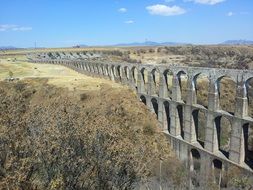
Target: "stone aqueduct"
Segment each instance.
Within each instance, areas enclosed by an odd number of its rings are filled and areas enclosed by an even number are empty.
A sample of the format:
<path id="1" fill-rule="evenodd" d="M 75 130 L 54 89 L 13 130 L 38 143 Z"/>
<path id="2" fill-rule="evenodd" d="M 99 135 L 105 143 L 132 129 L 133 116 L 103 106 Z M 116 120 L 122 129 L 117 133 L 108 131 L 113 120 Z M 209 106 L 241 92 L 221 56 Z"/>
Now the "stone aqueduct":
<path id="1" fill-rule="evenodd" d="M 218 176 L 222 177 L 231 165 L 236 165 L 252 172 L 252 152 L 247 149 L 249 134 L 249 130 L 252 130 L 253 122 L 253 118 L 249 116 L 248 111 L 249 97 L 248 99 L 249 88 L 247 88 L 248 81 L 253 78 L 253 71 L 247 70 L 217 69 L 213 68 L 189 67 L 166 65 L 133 64 L 129 63 L 101 63 L 87 60 L 68 59 L 61 58 L 53 59 L 42 53 L 27 55 L 31 62 L 40 63 L 60 64 L 68 67 L 87 75 L 109 79 L 129 86 L 134 89 L 142 102 L 146 104 L 151 111 L 155 113 L 162 129 L 167 135 L 172 147 L 175 151 L 178 157 L 186 163 L 194 175 L 197 173 L 202 176 L 206 176 L 209 172 L 215 176 L 215 171 L 219 171 Z M 232 113 L 221 109 L 220 102 L 220 94 L 219 83 L 223 77 L 228 77 L 235 81 L 236 86 L 235 111 Z M 197 95 L 196 80 L 203 75 L 207 76 L 209 82 L 208 93 L 208 105 L 204 106 L 197 103 Z M 219 122 L 222 117 L 227 118 L 231 124 L 230 143 L 228 152 L 221 151 L 220 146 L 220 132 L 222 127 Z M 197 137 L 197 127 L 204 128 L 205 134 L 204 142 L 200 143 Z M 204 126 L 197 126 L 198 114 L 199 110 L 205 114 L 205 122 Z M 182 75 L 186 76 L 187 80 L 186 87 L 186 97 L 184 102 L 182 96 Z M 168 74 L 171 75 L 171 86 L 168 85 Z M 195 160 L 199 161 L 200 165 L 196 167 Z M 156 73 L 160 74 L 158 79 Z"/>

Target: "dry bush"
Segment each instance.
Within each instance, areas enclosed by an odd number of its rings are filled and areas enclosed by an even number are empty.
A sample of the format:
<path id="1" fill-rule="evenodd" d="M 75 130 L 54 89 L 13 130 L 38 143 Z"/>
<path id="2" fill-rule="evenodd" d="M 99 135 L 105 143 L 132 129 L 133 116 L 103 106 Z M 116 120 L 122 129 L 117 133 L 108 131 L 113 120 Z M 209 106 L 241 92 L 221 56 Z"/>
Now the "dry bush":
<path id="1" fill-rule="evenodd" d="M 157 128 L 157 124 L 154 116 L 150 116 L 145 106 L 137 102 L 136 97 L 128 90 L 118 90 L 103 86 L 100 91 L 82 92 L 73 92 L 47 85 L 45 81 L 26 81 L 21 84 L 25 87 L 20 90 L 16 88 L 17 83 L 7 83 L 1 82 L 0 89 L 0 189 L 126 189 L 133 189 L 136 185 L 145 183 L 155 176 L 154 168 L 158 160 L 177 160 L 172 155 L 166 140 Z M 180 163 L 170 162 L 166 171 L 172 173 Z M 170 181 L 178 180 L 178 176 L 169 175 Z"/>

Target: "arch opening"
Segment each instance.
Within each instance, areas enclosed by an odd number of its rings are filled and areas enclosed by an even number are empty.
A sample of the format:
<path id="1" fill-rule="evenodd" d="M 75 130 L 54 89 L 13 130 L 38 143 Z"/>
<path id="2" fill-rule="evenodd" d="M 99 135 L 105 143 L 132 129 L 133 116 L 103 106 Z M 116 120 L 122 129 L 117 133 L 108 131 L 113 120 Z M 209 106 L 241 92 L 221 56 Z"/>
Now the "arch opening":
<path id="1" fill-rule="evenodd" d="M 160 73 L 156 70 L 158 69 L 153 69 L 151 73 L 152 77 L 152 85 L 153 89 L 152 90 L 154 91 L 150 92 L 155 95 L 159 96 L 159 92 L 160 80 Z"/>
<path id="2" fill-rule="evenodd" d="M 154 112 L 155 112 L 157 118 L 158 120 L 158 103 L 156 99 L 154 97 L 152 100 L 151 98 L 152 107 Z"/>
<path id="3" fill-rule="evenodd" d="M 248 104 L 248 117 L 249 115 L 252 119 L 253 117 L 253 78 L 251 78 L 247 80 L 246 85 L 247 92 Z"/>
<path id="4" fill-rule="evenodd" d="M 230 77 L 224 76 L 220 78 L 219 78 L 216 83 L 218 92 L 219 94 L 219 105 L 220 109 L 225 111 L 233 115 L 235 111 L 236 89 L 237 87 L 235 81 L 233 81 Z"/>
<path id="5" fill-rule="evenodd" d="M 180 92 L 181 100 L 186 103 L 187 99 L 187 86 L 188 78 L 187 74 L 183 71 L 180 71 L 177 75 L 178 83 L 180 87 Z"/>
<path id="6" fill-rule="evenodd" d="M 245 157 L 244 160 L 247 165 L 252 169 L 253 169 L 253 124 L 247 123 L 243 125 L 244 144 Z"/>
<path id="7" fill-rule="evenodd" d="M 147 94 L 148 90 L 148 71 L 144 68 L 141 70 L 142 82 L 144 92 L 146 92 Z"/>
<path id="8" fill-rule="evenodd" d="M 164 73 L 165 83 L 166 81 L 166 88 L 167 86 L 166 90 L 166 94 L 165 98 L 170 97 L 168 98 L 172 99 L 172 95 L 173 83 L 173 72 L 169 70 L 166 70 Z"/>
<path id="9" fill-rule="evenodd" d="M 206 115 L 204 111 L 202 110 L 197 109 L 192 112 L 192 114 L 194 125 L 196 137 L 196 139 L 200 144 L 203 148 L 205 144 L 205 138 L 206 122 Z"/>
<path id="10" fill-rule="evenodd" d="M 128 66 L 124 67 L 124 74 L 127 80 L 129 80 L 130 76 L 129 78 L 130 74 L 130 72 L 128 67 L 126 67 Z"/>
<path id="11" fill-rule="evenodd" d="M 209 86 L 209 81 L 208 76 L 207 76 L 203 74 L 199 74 L 194 77 L 193 85 L 194 84 L 196 96 L 196 103 L 205 107 L 208 108 L 208 102 Z"/>
<path id="12" fill-rule="evenodd" d="M 166 101 L 163 103 L 164 109 L 163 116 L 163 120 L 164 130 L 169 132 L 170 134 L 171 130 L 171 125 L 170 110 L 170 106 L 168 101 Z"/>
<path id="13" fill-rule="evenodd" d="M 214 159 L 212 163 L 213 172 L 213 176 L 215 184 L 219 187 L 226 187 L 226 186 L 223 176 L 223 165 L 222 161 L 218 160 L 219 159 Z"/>
<path id="14" fill-rule="evenodd" d="M 179 121 L 180 129 L 180 134 L 183 139 L 184 139 L 184 132 L 183 117 L 183 106 L 182 105 L 178 105 L 177 108 L 178 117 Z"/>
<path id="15" fill-rule="evenodd" d="M 133 67 L 131 70 L 131 71 L 133 82 L 135 85 L 136 89 L 137 89 L 138 75 L 138 71 L 136 67 Z"/>
<path id="16" fill-rule="evenodd" d="M 122 77 L 121 68 L 122 67 L 118 66 L 116 68 L 116 75 L 119 79 L 120 81 Z"/>
<path id="17" fill-rule="evenodd" d="M 201 157 L 199 151 L 195 149 L 191 149 L 191 181 L 193 186 L 195 187 L 199 187 L 200 185 L 200 179 L 201 163 Z"/>
<path id="18" fill-rule="evenodd" d="M 221 152 L 228 158 L 229 158 L 229 154 L 230 146 L 231 135 L 232 127 L 230 122 L 226 117 L 222 116 L 219 116 L 215 118 L 215 124 L 217 133 L 218 147 Z"/>
<path id="19" fill-rule="evenodd" d="M 147 105 L 146 102 L 146 97 L 142 95 L 141 97 L 140 95 L 140 101 L 146 105 Z"/>

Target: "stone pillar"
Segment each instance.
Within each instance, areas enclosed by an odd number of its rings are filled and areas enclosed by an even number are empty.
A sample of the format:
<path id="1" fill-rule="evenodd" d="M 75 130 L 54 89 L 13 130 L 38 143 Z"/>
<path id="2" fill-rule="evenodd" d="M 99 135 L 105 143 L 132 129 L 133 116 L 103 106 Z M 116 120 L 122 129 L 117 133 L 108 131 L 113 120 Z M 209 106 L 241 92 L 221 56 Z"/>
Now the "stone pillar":
<path id="1" fill-rule="evenodd" d="M 170 105 L 171 121 L 171 126 L 170 131 L 171 129 L 171 134 L 174 136 L 180 136 L 181 134 L 180 123 L 177 107 L 177 103 L 176 105 L 173 101 Z"/>
<path id="2" fill-rule="evenodd" d="M 145 86 L 143 77 L 141 71 L 139 71 L 138 74 L 138 79 L 137 84 L 139 93 L 146 94 L 147 94 L 145 91 Z"/>
<path id="3" fill-rule="evenodd" d="M 245 84 L 245 80 L 244 82 L 243 77 L 242 75 L 240 81 L 237 82 L 236 104 L 235 113 L 236 119 L 235 117 L 232 123 L 232 127 L 230 143 L 229 159 L 239 164 L 240 164 L 244 163 L 245 157 L 245 143 L 243 127 L 243 123 L 242 118 L 243 118 L 248 115 L 248 107 L 247 90 Z"/>
<path id="4" fill-rule="evenodd" d="M 161 129 L 163 130 L 163 125 L 164 127 L 163 123 L 164 119 L 163 118 L 164 114 L 163 101 L 162 99 L 158 98 L 157 102 L 158 104 L 158 120 L 160 124 Z"/>
<path id="5" fill-rule="evenodd" d="M 208 103 L 207 122 L 205 132 L 205 149 L 206 149 L 211 152 L 217 152 L 219 149 L 218 141 L 217 130 L 215 123 L 215 116 L 213 112 L 214 111 L 216 111 L 219 107 L 219 95 L 217 85 L 215 80 L 213 78 L 211 81 L 210 79 L 208 98 Z"/>
<path id="6" fill-rule="evenodd" d="M 153 77 L 151 72 L 148 72 L 148 76 L 147 79 L 149 80 L 147 80 L 145 85 L 147 89 L 147 94 L 150 95 L 154 95 L 154 88 L 153 81 Z"/>
<path id="7" fill-rule="evenodd" d="M 192 105 L 196 103 L 196 95 L 195 86 L 193 82 L 192 81 L 194 80 L 192 76 L 189 76 L 187 86 L 187 100 L 184 111 L 184 139 L 189 142 L 192 143 L 192 142 L 196 142 L 196 134 L 195 125 L 192 113 Z"/>
<path id="8" fill-rule="evenodd" d="M 168 96 L 168 92 L 165 76 L 164 75 L 160 73 L 160 77 L 159 92 L 159 97 L 163 98 L 167 98 Z"/>
<path id="9" fill-rule="evenodd" d="M 178 77 L 175 73 L 173 76 L 172 93 L 172 100 L 175 101 L 181 101 L 181 91 L 179 82 Z"/>
<path id="10" fill-rule="evenodd" d="M 232 161 L 237 163 L 240 164 L 244 163 L 245 157 L 245 146 L 244 137 L 244 133 L 242 125 L 241 119 L 234 118 L 232 125 L 231 137 L 230 142 L 229 159 Z"/>

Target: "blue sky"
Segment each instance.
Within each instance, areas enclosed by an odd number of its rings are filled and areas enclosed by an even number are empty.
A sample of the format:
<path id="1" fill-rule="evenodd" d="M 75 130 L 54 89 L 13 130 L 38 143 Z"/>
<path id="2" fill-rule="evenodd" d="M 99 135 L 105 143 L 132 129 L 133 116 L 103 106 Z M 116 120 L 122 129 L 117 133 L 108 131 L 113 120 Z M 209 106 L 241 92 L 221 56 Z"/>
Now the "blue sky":
<path id="1" fill-rule="evenodd" d="M 78 44 L 99 45 L 105 45 L 121 43 L 138 42 L 142 42 L 146 40 L 161 42 L 165 41 L 180 42 L 200 44 L 208 44 L 219 43 L 226 40 L 235 39 L 244 39 L 253 40 L 253 0 L 0 0 L 0 46 L 12 45 L 18 47 L 33 47 L 35 42 L 42 47 L 57 47 L 70 46 Z"/>

